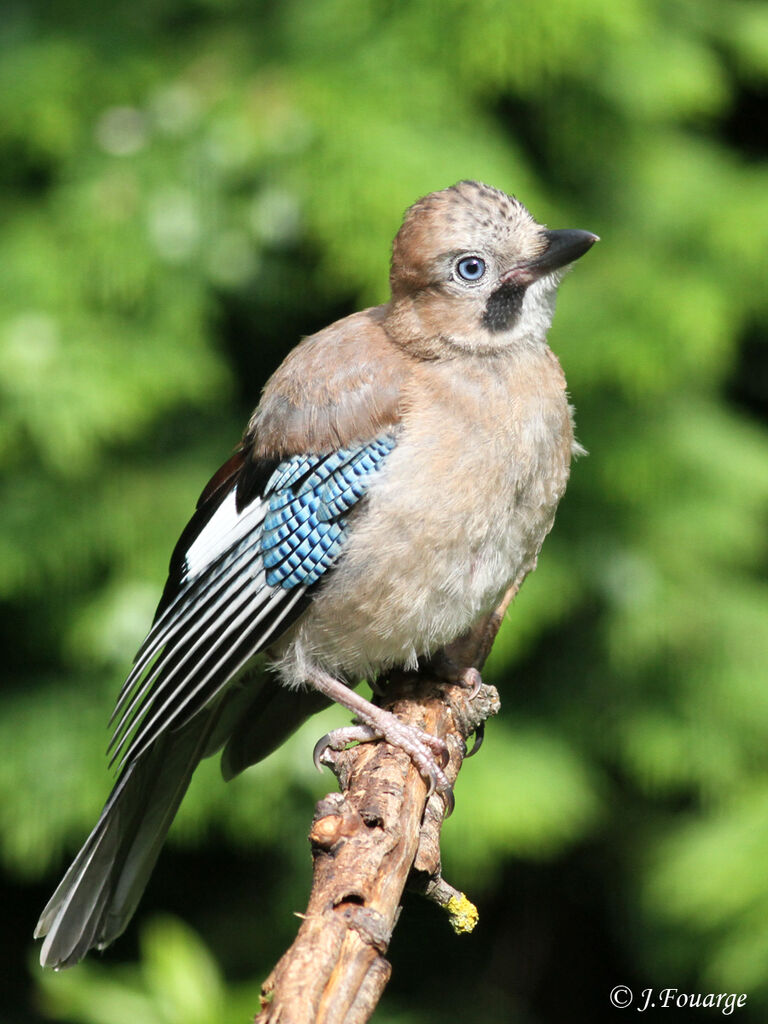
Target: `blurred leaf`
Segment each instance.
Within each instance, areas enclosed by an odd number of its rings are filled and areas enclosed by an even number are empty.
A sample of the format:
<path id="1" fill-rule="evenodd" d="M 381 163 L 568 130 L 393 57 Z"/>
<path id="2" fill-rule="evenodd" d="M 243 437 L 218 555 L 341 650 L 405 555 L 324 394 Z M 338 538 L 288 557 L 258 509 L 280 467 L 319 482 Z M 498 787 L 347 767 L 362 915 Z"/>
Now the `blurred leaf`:
<path id="1" fill-rule="evenodd" d="M 255 984 L 233 987 L 230 994 L 226 991 L 218 966 L 197 935 L 187 926 L 172 918 L 160 918 L 151 922 L 142 932 L 141 961 L 137 967 L 107 968 L 86 963 L 76 970 L 42 975 L 41 990 L 46 1011 L 53 1018 L 85 1024 L 131 1024 L 139 1019 L 144 1024 L 219 1024 L 224 1020 L 248 1019 L 259 1006 L 259 986 Z"/>
<path id="2" fill-rule="evenodd" d="M 457 789 L 458 807 L 455 818 L 443 831 L 443 849 L 450 876 L 488 885 L 492 883 L 494 870 L 509 856 L 544 858 L 554 856 L 567 844 L 582 838 L 597 821 L 600 803 L 594 782 L 582 760 L 561 740 L 538 729 L 506 728 L 491 722 L 487 747 L 477 759 L 468 762 L 461 775 Z"/>

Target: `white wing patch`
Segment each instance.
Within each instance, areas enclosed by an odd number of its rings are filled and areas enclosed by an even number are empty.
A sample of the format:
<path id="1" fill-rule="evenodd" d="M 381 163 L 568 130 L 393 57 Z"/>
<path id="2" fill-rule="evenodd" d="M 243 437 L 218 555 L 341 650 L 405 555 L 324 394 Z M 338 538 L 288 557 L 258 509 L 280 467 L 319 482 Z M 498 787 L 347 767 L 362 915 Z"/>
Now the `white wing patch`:
<path id="1" fill-rule="evenodd" d="M 187 551 L 185 558 L 185 580 L 191 581 L 204 572 L 219 558 L 241 540 L 263 520 L 267 505 L 259 498 L 238 513 L 236 506 L 236 490 L 232 489 Z"/>

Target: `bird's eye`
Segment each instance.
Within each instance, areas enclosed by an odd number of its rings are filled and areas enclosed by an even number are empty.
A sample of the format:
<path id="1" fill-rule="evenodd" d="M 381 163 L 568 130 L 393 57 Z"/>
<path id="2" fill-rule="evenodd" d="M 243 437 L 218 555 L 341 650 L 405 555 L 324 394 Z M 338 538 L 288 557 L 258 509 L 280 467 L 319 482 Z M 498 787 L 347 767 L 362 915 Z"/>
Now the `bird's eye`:
<path id="1" fill-rule="evenodd" d="M 465 256 L 459 260 L 456 266 L 456 270 L 460 278 L 466 281 L 474 282 L 482 278 L 485 272 L 485 263 L 479 256 Z"/>

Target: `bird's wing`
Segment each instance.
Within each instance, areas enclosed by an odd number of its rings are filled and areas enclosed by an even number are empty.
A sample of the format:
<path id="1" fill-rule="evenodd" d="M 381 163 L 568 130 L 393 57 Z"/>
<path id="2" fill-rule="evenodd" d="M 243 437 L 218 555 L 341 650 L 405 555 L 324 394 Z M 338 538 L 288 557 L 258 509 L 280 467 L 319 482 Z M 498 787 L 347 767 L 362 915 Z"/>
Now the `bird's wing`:
<path id="1" fill-rule="evenodd" d="M 178 729 L 212 701 L 247 660 L 277 638 L 305 609 L 313 585 L 332 567 L 342 552 L 348 515 L 364 496 L 372 479 L 396 443 L 395 433 L 386 432 L 373 439 L 320 454 L 298 454 L 282 460 L 254 460 L 248 452 L 238 452 L 210 483 L 172 558 L 170 574 L 156 618 L 119 696 L 112 721 L 117 721 L 109 750 L 121 767 L 135 760 L 165 729 Z"/>
<path id="2" fill-rule="evenodd" d="M 382 326 L 386 307 L 376 307 L 355 314 L 304 340 L 288 356 L 267 383 L 246 435 L 258 457 L 268 458 L 307 451 L 326 451 L 371 439 L 399 424 L 403 391 L 414 365 L 414 358 L 390 340 Z"/>
<path id="3" fill-rule="evenodd" d="M 382 327 L 382 309 L 372 309 L 349 317 L 299 344 L 270 379 L 238 452 L 212 477 L 172 555 L 168 580 L 153 624 L 119 696 L 113 717 L 112 760 L 124 765 L 133 760 L 169 727 L 177 729 L 212 701 L 245 662 L 284 632 L 307 606 L 313 585 L 330 569 L 342 550 L 347 514 L 366 493 L 370 480 L 396 441 L 403 385 L 410 372 L 410 360 L 389 340 Z"/>

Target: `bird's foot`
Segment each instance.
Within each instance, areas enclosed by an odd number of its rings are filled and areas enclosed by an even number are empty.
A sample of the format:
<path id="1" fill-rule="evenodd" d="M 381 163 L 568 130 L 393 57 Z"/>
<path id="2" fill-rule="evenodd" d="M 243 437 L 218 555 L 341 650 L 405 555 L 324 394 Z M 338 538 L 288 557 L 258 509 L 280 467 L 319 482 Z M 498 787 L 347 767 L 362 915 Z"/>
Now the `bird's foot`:
<path id="1" fill-rule="evenodd" d="M 462 667 L 459 661 L 450 655 L 447 650 L 443 649 L 434 656 L 428 664 L 429 669 L 440 679 L 451 685 L 456 685 L 468 691 L 467 699 L 472 700 L 476 697 L 483 683 L 480 671 L 474 666 Z M 475 732 L 473 746 L 464 757 L 470 757 L 478 752 L 483 742 L 485 724 L 484 721 Z"/>
<path id="2" fill-rule="evenodd" d="M 464 689 L 469 690 L 468 700 L 474 699 L 482 686 L 483 681 L 479 670 L 473 666 L 462 666 L 443 650 L 433 657 L 428 664 L 430 669 L 438 678 L 451 685 L 457 685 Z"/>
<path id="3" fill-rule="evenodd" d="M 440 738 L 429 734 L 418 728 L 401 722 L 396 716 L 381 709 L 377 709 L 391 721 L 386 721 L 386 728 L 379 728 L 360 723 L 331 731 L 318 740 L 313 751 L 313 761 L 318 770 L 322 770 L 321 759 L 326 750 L 342 751 L 349 743 L 361 743 L 383 740 L 405 751 L 421 774 L 428 782 L 428 797 L 436 791 L 441 793 L 445 799 L 448 815 L 453 809 L 454 803 L 451 786 L 444 772 L 449 759 L 448 747 Z"/>
<path id="4" fill-rule="evenodd" d="M 341 750 L 350 742 L 369 742 L 382 739 L 407 753 L 417 769 L 428 784 L 428 797 L 436 791 L 442 795 L 446 806 L 446 816 L 453 811 L 454 801 L 451 785 L 444 771 L 449 759 L 449 751 L 446 743 L 441 739 L 411 725 L 404 723 L 392 713 L 374 705 L 326 673 L 315 672 L 308 680 L 324 693 L 353 712 L 359 721 L 356 725 L 335 730 L 322 737 L 315 746 L 313 755 L 314 764 L 319 768 L 323 753 L 328 749 Z"/>

